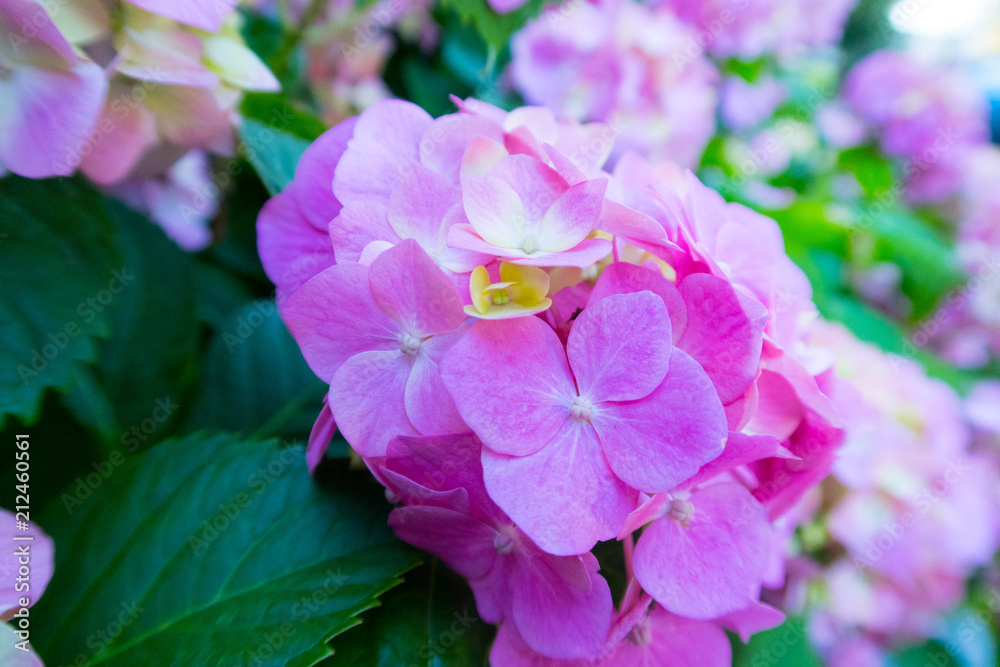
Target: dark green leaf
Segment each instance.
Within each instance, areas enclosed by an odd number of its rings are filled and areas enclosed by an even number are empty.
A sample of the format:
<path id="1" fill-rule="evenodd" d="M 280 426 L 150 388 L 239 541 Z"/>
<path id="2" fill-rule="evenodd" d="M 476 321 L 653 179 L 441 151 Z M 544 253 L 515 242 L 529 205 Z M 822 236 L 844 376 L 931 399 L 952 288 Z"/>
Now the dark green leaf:
<path id="1" fill-rule="evenodd" d="M 107 308 L 121 290 L 121 272 L 130 267 L 123 267 L 114 245 L 114 227 L 97 192 L 78 179 L 37 181 L 10 176 L 0 180 L 0 361 L 0 426 L 11 414 L 30 424 L 37 416 L 46 387 L 67 388 L 72 383 L 75 363 L 94 361 L 97 350 L 95 337 L 106 337 L 110 332 Z"/>
<path id="2" fill-rule="evenodd" d="M 395 538 L 386 524 L 386 506 L 381 490 L 366 473 L 343 471 L 327 489 L 308 478 L 301 447 L 280 449 L 276 442 L 244 442 L 226 436 L 196 437 L 166 442 L 120 463 L 90 497 L 68 507 L 62 499 L 48 506 L 39 520 L 57 543 L 56 573 L 45 594 L 32 610 L 32 642 L 47 664 L 133 665 L 312 665 L 331 653 L 326 641 L 359 622 L 356 615 L 372 606 L 379 595 L 399 582 L 399 575 L 417 564 L 417 554 Z"/>
<path id="3" fill-rule="evenodd" d="M 887 662 L 887 667 L 963 667 L 962 663 L 958 661 L 944 645 L 936 641 L 930 641 L 925 644 L 906 648 L 899 651 L 892 655 Z"/>
<path id="4" fill-rule="evenodd" d="M 406 582 L 381 598 L 381 607 L 362 614 L 360 627 L 333 639 L 334 656 L 323 662 L 324 667 L 473 667 L 486 664 L 487 653 L 493 636 L 493 628 L 479 619 L 474 598 L 467 583 L 459 576 L 435 559 L 406 577 Z"/>
<path id="5" fill-rule="evenodd" d="M 217 331 L 204 360 L 201 382 L 194 404 L 188 429 L 226 430 L 259 437 L 279 436 L 291 439 L 306 439 L 321 407 L 326 386 L 310 369 L 279 315 L 274 301 L 261 300 L 248 305 L 230 317 L 227 324 Z"/>

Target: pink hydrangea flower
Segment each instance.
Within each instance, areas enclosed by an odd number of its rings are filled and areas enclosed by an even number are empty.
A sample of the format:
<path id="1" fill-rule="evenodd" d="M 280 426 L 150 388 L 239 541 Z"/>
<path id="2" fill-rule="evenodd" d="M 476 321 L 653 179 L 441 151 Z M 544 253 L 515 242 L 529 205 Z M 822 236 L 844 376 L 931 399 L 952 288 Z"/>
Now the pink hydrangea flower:
<path id="1" fill-rule="evenodd" d="M 31 0 L 1 0 L 0 5 L 0 30 L 4 35 L 0 49 L 0 165 L 15 173 L 32 178 L 71 175 L 79 164 L 73 151 L 91 132 L 97 121 L 107 88 L 107 82 L 102 69 L 70 44 L 49 17 L 42 3 Z"/>
<path id="2" fill-rule="evenodd" d="M 990 561 L 1000 543 L 1000 499 L 995 492 L 1000 474 L 995 455 L 973 450 L 959 397 L 943 382 L 929 378 L 915 362 L 890 356 L 856 339 L 841 326 L 825 324 L 814 330 L 814 342 L 836 352 L 841 377 L 832 393 L 846 418 L 844 447 L 833 469 L 836 484 L 828 483 L 830 505 L 825 516 L 829 542 L 846 552 L 820 573 L 828 598 L 817 611 L 826 630 L 815 632 L 819 644 L 833 655 L 837 645 L 857 641 L 857 650 L 867 654 L 931 634 L 944 613 L 963 599 L 971 572 Z"/>
<path id="3" fill-rule="evenodd" d="M 956 194 L 962 182 L 964 165 L 970 151 L 989 142 L 987 101 L 974 84 L 957 71 L 929 65 L 903 52 L 884 50 L 875 52 L 857 63 L 848 74 L 842 93 L 844 100 L 870 125 L 879 131 L 881 148 L 887 155 L 904 160 L 908 198 L 919 203 L 938 203 Z"/>
<path id="4" fill-rule="evenodd" d="M 305 155 L 292 184 L 266 207 L 259 221 L 262 260 L 279 289 L 282 314 L 313 370 L 332 386 L 309 441 L 308 465 L 315 469 L 336 427 L 388 490 L 397 535 L 436 554 L 470 580 L 481 616 L 501 625 L 492 660 L 497 665 L 641 664 L 650 660 L 728 660 L 724 628 L 746 638 L 781 621 L 782 615 L 759 601 L 762 586 L 781 584 L 779 549 L 789 538 L 772 523 L 827 473 L 840 433 L 827 388 L 830 363 L 804 339 L 815 311 L 806 280 L 785 255 L 775 222 L 727 204 L 674 164 L 649 164 L 626 152 L 610 174 L 603 168 L 614 147 L 600 141 L 603 126 L 559 120 L 545 108 L 527 107 L 507 112 L 474 100 L 457 101 L 459 112 L 434 119 L 410 103 L 385 100 L 328 133 Z M 629 586 L 616 612 L 590 550 L 599 540 L 621 540 Z"/>
<path id="5" fill-rule="evenodd" d="M 696 35 L 668 11 L 658 10 L 631 0 L 603 0 L 599 2 L 574 4 L 571 9 L 555 6 L 520 31 L 513 39 L 511 73 L 516 87 L 530 103 L 548 106 L 558 113 L 581 121 L 607 121 L 612 133 L 604 141 L 615 144 L 617 155 L 629 149 L 660 159 L 669 159 L 689 167 L 696 164 L 715 130 L 716 81 L 719 73 L 700 53 L 689 54 L 687 50 Z"/>

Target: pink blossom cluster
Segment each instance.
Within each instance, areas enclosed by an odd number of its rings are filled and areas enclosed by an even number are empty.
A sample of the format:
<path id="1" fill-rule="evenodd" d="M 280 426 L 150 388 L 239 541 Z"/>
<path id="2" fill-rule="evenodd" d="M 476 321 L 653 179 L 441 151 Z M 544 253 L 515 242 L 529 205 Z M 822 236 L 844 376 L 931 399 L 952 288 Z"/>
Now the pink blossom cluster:
<path id="1" fill-rule="evenodd" d="M 884 50 L 875 52 L 857 63 L 847 75 L 842 93 L 844 99 L 878 135 L 881 148 L 888 156 L 903 160 L 908 199 L 918 203 L 940 203 L 957 194 L 962 184 L 964 166 L 970 154 L 989 142 L 987 101 L 974 84 L 956 70 L 922 62 L 915 56 L 899 51 Z"/>
<path id="2" fill-rule="evenodd" d="M 857 0 L 656 0 L 653 5 L 669 8 L 697 32 L 693 45 L 720 58 L 734 57 L 749 61 L 771 53 L 782 57 L 795 56 L 804 50 L 835 46 L 842 37 L 844 26 Z"/>
<path id="3" fill-rule="evenodd" d="M 602 169 L 613 149 L 605 125 L 560 120 L 546 107 L 524 107 L 508 112 L 473 99 L 455 101 L 459 111 L 435 119 L 407 101 L 384 100 L 328 131 L 303 155 L 292 183 L 264 207 L 258 222 L 258 245 L 264 267 L 277 286 L 280 311 L 313 371 L 331 387 L 309 443 L 307 462 L 316 467 L 337 428 L 398 504 L 389 521 L 401 538 L 436 555 L 470 582 L 482 619 L 501 626 L 490 657 L 494 665 L 563 665 L 730 664 L 729 629 L 744 638 L 784 618 L 758 599 L 762 585 L 781 585 L 783 540 L 772 524 L 828 473 L 840 440 L 839 415 L 825 391 L 832 361 L 806 343 L 815 310 L 808 281 L 786 256 L 777 223 L 720 197 L 674 163 L 651 164 L 627 152 L 610 173 Z M 592 548 L 607 540 L 621 540 L 629 582 L 616 609 Z"/>
<path id="4" fill-rule="evenodd" d="M 690 168 L 696 165 L 715 130 L 715 118 L 717 69 L 696 49 L 691 49 L 696 34 L 667 9 L 658 9 L 630 0 L 600 0 L 552 7 L 516 34 L 511 43 L 511 76 L 516 87 L 529 103 L 547 106 L 560 115 L 583 121 L 605 121 L 615 136 L 617 153 L 631 149 L 656 159 L 668 159 Z"/>
<path id="5" fill-rule="evenodd" d="M 233 11 L 235 0 L 194 1 L 134 0 L 127 2 L 42 3 L 35 0 L 0 0 L 0 25 L 5 36 L 0 51 L 0 91 L 5 103 L 0 118 L 0 165 L 17 174 L 33 178 L 68 175 L 79 169 L 96 184 L 116 186 L 162 176 L 176 161 L 192 150 L 207 150 L 231 155 L 237 104 L 246 90 L 273 91 L 280 87 L 270 71 L 243 42 L 239 34 L 239 15 Z M 178 211 L 155 198 L 143 206 L 170 232 L 178 227 L 201 229 L 174 235 L 185 247 L 200 248 L 208 237 L 204 225 L 209 205 L 178 221 Z M 200 189 L 211 193 L 210 184 L 203 177 Z"/>
<path id="6" fill-rule="evenodd" d="M 845 439 L 829 480 L 802 503 L 797 512 L 810 517 L 821 506 L 824 514 L 812 521 L 823 529 L 825 552 L 839 555 L 810 578 L 811 598 L 817 610 L 812 623 L 812 636 L 834 667 L 883 664 L 886 650 L 936 634 L 944 614 L 964 599 L 967 583 L 976 568 L 987 565 L 1000 544 L 1000 473 L 995 454 L 974 448 L 963 403 L 951 386 L 929 377 L 916 362 L 887 354 L 860 341 L 840 325 L 822 323 L 813 329 L 812 342 L 833 352 L 840 378 L 830 392 L 845 418 Z"/>
<path id="7" fill-rule="evenodd" d="M 939 352 L 951 363 L 961 367 L 980 367 L 987 364 L 992 356 L 1000 355 L 1000 227 L 996 224 L 1000 211 L 1000 150 L 991 145 L 984 145 L 967 153 L 961 166 L 961 186 L 954 209 L 958 220 L 956 251 L 960 266 L 966 275 L 966 281 L 943 298 L 937 311 L 915 327 L 912 339 L 917 347 L 929 347 Z"/>

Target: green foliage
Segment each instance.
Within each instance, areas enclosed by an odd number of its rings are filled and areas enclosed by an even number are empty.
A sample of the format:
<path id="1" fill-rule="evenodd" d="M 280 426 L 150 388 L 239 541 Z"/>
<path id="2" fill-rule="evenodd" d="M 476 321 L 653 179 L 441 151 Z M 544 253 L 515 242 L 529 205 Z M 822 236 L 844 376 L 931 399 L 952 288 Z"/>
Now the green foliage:
<path id="1" fill-rule="evenodd" d="M 202 363 L 202 376 L 188 428 L 194 430 L 205 428 L 221 429 L 256 437 L 280 436 L 291 439 L 306 439 L 319 412 L 326 387 L 311 371 L 280 317 L 274 300 L 260 300 L 248 305 L 230 317 L 227 325 L 219 329 L 212 341 Z"/>
<path id="2" fill-rule="evenodd" d="M 529 0 L 517 10 L 504 14 L 498 14 L 491 8 L 486 0 L 442 0 L 442 6 L 452 8 L 465 22 L 469 22 L 474 26 L 488 46 L 495 51 L 502 49 L 508 42 L 511 36 L 528 21 L 538 15 L 547 0 Z M 566 11 L 572 11 L 571 7 Z"/>
<path id="3" fill-rule="evenodd" d="M 261 178 L 271 194 L 277 194 L 293 179 L 298 161 L 305 150 L 326 128 L 320 120 L 294 109 L 281 94 L 252 93 L 247 95 L 241 106 L 242 119 L 239 128 L 245 154 Z"/>
<path id="4" fill-rule="evenodd" d="M 382 606 L 362 614 L 361 625 L 356 631 L 341 635 L 332 641 L 334 656 L 322 663 L 324 667 L 397 667 L 401 665 L 428 667 L 473 667 L 486 665 L 488 649 L 494 629 L 479 619 L 474 599 L 467 583 L 436 559 L 406 576 L 406 582 L 388 593 L 380 601 Z"/>
<path id="5" fill-rule="evenodd" d="M 804 620 L 800 618 L 789 618 L 786 622 L 777 628 L 754 635 L 748 645 L 744 645 L 737 639 L 733 639 L 733 667 L 756 667 L 761 664 L 771 667 L 822 667 L 822 663 L 812 647 L 806 633 Z"/>
<path id="6" fill-rule="evenodd" d="M 11 414 L 30 424 L 37 418 L 45 388 L 67 389 L 73 384 L 78 362 L 93 362 L 97 353 L 96 339 L 110 334 L 108 305 L 130 286 L 123 272 L 127 272 L 115 247 L 113 222 L 99 194 L 80 179 L 38 181 L 9 176 L 0 180 L 0 299 L 0 426 Z"/>
<path id="7" fill-rule="evenodd" d="M 312 665 L 331 653 L 326 641 L 358 623 L 357 615 L 375 604 L 376 597 L 399 582 L 399 575 L 417 564 L 416 552 L 394 538 L 385 521 L 387 508 L 380 489 L 366 473 L 343 471 L 332 486 L 324 488 L 308 478 L 301 448 L 279 448 L 276 442 L 241 441 L 227 436 L 196 436 L 168 442 L 118 463 L 91 497 L 67 501 L 67 494 L 50 504 L 39 521 L 57 543 L 56 573 L 41 601 L 32 609 L 32 642 L 47 664 L 76 664 L 81 655 L 89 665 L 161 665 L 166 655 L 173 664 Z"/>

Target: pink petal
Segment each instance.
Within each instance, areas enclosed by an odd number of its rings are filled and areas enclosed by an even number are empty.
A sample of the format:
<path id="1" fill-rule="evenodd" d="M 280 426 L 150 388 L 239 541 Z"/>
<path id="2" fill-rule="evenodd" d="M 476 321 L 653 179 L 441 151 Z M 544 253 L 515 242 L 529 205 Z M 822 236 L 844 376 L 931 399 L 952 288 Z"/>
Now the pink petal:
<path id="1" fill-rule="evenodd" d="M 540 224 L 537 239 L 537 246 L 551 252 L 559 252 L 571 249 L 583 241 L 594 228 L 601 210 L 608 179 L 602 178 L 583 182 L 573 186 L 561 194 L 546 212 Z"/>
<path id="2" fill-rule="evenodd" d="M 428 435 L 460 433 L 469 430 L 458 413 L 456 408 L 441 379 L 437 364 L 425 354 L 418 354 L 406 386 L 405 397 L 406 413 L 411 423 L 421 434 Z"/>
<path id="3" fill-rule="evenodd" d="M 490 6 L 497 14 L 505 14 L 516 10 L 525 4 L 528 0 L 488 0 Z"/>
<path id="4" fill-rule="evenodd" d="M 444 177 L 424 167 L 417 166 L 396 187 L 389 199 L 388 214 L 388 222 L 401 239 L 413 238 L 426 250 L 430 252 L 437 250 L 441 240 L 440 235 L 442 224 L 450 209 L 461 202 L 461 191 Z"/>
<path id="5" fill-rule="evenodd" d="M 475 232 L 484 240 L 492 246 L 511 249 L 519 248 L 523 237 L 526 217 L 525 208 L 517 194 L 508 184 L 490 176 L 470 178 L 463 183 L 463 199 L 465 212 Z"/>
<path id="6" fill-rule="evenodd" d="M 556 555 L 573 555 L 588 552 L 597 541 L 615 538 L 628 513 L 636 506 L 635 494 L 613 474 L 604 458 L 594 428 L 585 422 L 567 420 L 561 430 L 537 453 L 521 457 L 511 457 L 483 448 L 484 476 L 490 495 L 511 519 L 543 550 Z"/>
<path id="7" fill-rule="evenodd" d="M 325 382 L 330 382 L 335 372 L 352 356 L 370 350 L 400 350 L 399 328 L 375 303 L 368 286 L 368 268 L 355 264 L 344 264 L 328 268 L 310 280 L 289 297 L 281 314 L 313 371 Z"/>
<path id="8" fill-rule="evenodd" d="M 490 142 L 499 147 L 503 132 L 498 124 L 484 117 L 466 113 L 457 113 L 443 116 L 437 119 L 425 130 L 419 146 L 420 164 L 440 174 L 453 183 L 458 183 L 461 170 L 472 146 L 484 141 Z M 484 175 L 485 171 L 476 175 Z"/>
<path id="9" fill-rule="evenodd" d="M 322 409 L 309 435 L 306 457 L 307 468 L 312 475 L 322 460 L 337 429 L 333 415 L 328 403 L 328 398 L 324 397 Z"/>
<path id="10" fill-rule="evenodd" d="M 460 178 L 462 182 L 469 178 L 485 176 L 498 162 L 509 154 L 503 144 L 496 140 L 480 136 L 471 140 L 468 144 L 463 155 L 460 171 Z"/>
<path id="11" fill-rule="evenodd" d="M 667 491 L 694 474 L 703 465 L 721 454 L 728 431 L 723 408 L 708 377 L 698 364 L 680 350 L 674 350 L 666 377 L 657 389 L 646 398 L 627 402 L 602 404 L 592 420 L 609 463 L 617 475 L 632 487 L 650 493 Z"/>
<path id="12" fill-rule="evenodd" d="M 648 644 L 640 647 L 628 640 L 622 642 L 619 650 L 612 655 L 611 663 L 619 667 L 729 667 L 732 663 L 732 649 L 726 633 L 713 623 L 685 618 L 671 614 L 658 606 L 652 610 L 645 621 L 648 629 Z"/>
<path id="13" fill-rule="evenodd" d="M 117 183 L 126 178 L 144 155 L 158 140 L 155 117 L 144 107 L 129 103 L 132 88 L 124 86 L 113 86 L 96 125 L 111 129 L 101 133 L 100 140 L 91 142 L 90 149 L 81 162 L 80 168 L 86 176 L 95 182 L 104 185 Z M 129 111 L 123 118 L 119 116 L 123 108 Z"/>
<path id="14" fill-rule="evenodd" d="M 418 338 L 452 331 L 462 324 L 465 318 L 462 308 L 462 302 L 451 282 L 415 240 L 409 239 L 402 242 L 380 254 L 372 263 L 368 274 L 372 296 L 381 309 L 398 324 L 404 332 Z"/>
<path id="15" fill-rule="evenodd" d="M 716 623 L 725 629 L 738 634 L 744 643 L 749 642 L 751 636 L 759 632 L 777 627 L 785 621 L 786 615 L 777 609 L 757 601 L 752 601 L 748 607 L 725 615 L 717 619 Z"/>
<path id="16" fill-rule="evenodd" d="M 127 0 L 133 4 L 146 10 L 209 32 L 218 32 L 224 19 L 234 8 L 237 0 L 213 0 L 209 3 L 202 0 Z"/>
<path id="17" fill-rule="evenodd" d="M 494 541 L 498 533 L 495 529 L 468 515 L 463 515 L 451 509 L 427 506 L 395 508 L 390 514 L 388 522 L 399 538 L 415 546 L 438 556 L 451 568 L 465 578 L 480 579 L 489 572 L 498 556 Z"/>
<path id="18" fill-rule="evenodd" d="M 557 660 L 541 655 L 528 646 L 518 633 L 515 623 L 509 620 L 502 623 L 490 651 L 489 660 L 489 665 L 508 667 L 593 667 L 594 663 L 590 660 Z"/>
<path id="19" fill-rule="evenodd" d="M 756 300 L 737 291 L 727 281 L 708 274 L 691 274 L 680 284 L 679 289 L 687 307 L 688 319 L 687 326 L 677 345 L 701 364 L 717 387 L 720 398 L 725 405 L 741 396 L 755 376 L 761 353 L 764 327 L 768 316 L 766 308 Z"/>
<path id="20" fill-rule="evenodd" d="M 375 241 L 383 241 L 395 244 L 401 240 L 388 223 L 387 204 L 373 199 L 358 199 L 344 205 L 340 212 L 329 224 L 329 238 L 339 263 L 359 261 L 366 247 Z"/>
<path id="21" fill-rule="evenodd" d="M 511 155 L 502 159 L 490 170 L 488 177 L 502 181 L 512 189 L 523 204 L 533 233 L 537 233 L 536 225 L 542 220 L 548 210 L 567 189 L 568 185 L 557 172 L 540 160 L 526 155 Z"/>
<path id="22" fill-rule="evenodd" d="M 590 554 L 584 554 L 590 565 L 590 585 L 584 590 L 577 589 L 559 575 L 560 561 L 579 560 L 570 558 L 560 558 L 539 552 L 529 559 L 519 554 L 516 573 L 511 582 L 513 593 L 512 617 L 526 644 L 541 654 L 558 659 L 584 659 L 595 658 L 601 650 L 609 629 L 613 610 L 610 588 L 604 578 L 597 574 L 597 560 Z"/>
<path id="23" fill-rule="evenodd" d="M 606 239 L 588 238 L 569 250 L 557 253 L 541 252 L 535 252 L 530 255 L 518 254 L 509 254 L 504 258 L 514 264 L 551 267 L 556 266 L 566 266 L 584 268 L 590 266 L 609 255 L 612 250 L 612 243 Z M 499 256 L 504 256 L 503 252 L 498 252 Z"/>
<path id="24" fill-rule="evenodd" d="M 603 203 L 602 209 L 596 226 L 602 230 L 614 235 L 627 239 L 663 247 L 676 247 L 668 238 L 666 230 L 662 225 L 650 216 L 606 198 Z"/>
<path id="25" fill-rule="evenodd" d="M 778 456 L 782 450 L 780 442 L 776 437 L 766 434 L 752 435 L 736 432 L 730 432 L 724 450 L 721 455 L 703 466 L 694 476 L 683 484 L 681 488 L 691 488 L 697 485 L 708 481 L 723 473 L 743 465 L 766 458 Z"/>
<path id="26" fill-rule="evenodd" d="M 572 376 L 558 337 L 543 321 L 534 316 L 504 320 L 479 320 L 452 349 L 441 364 L 441 376 L 463 419 L 486 444 L 497 452 L 521 456 L 536 452 L 547 444 L 569 418 L 570 407 L 576 394 Z"/>
<path id="27" fill-rule="evenodd" d="M 635 575 L 644 589 L 668 611 L 694 619 L 710 619 L 745 608 L 756 598 L 767 561 L 771 543 L 771 527 L 764 509 L 744 487 L 729 482 L 707 486 L 693 493 L 690 500 L 694 507 L 694 513 L 687 528 L 666 516 L 646 528 L 635 549 L 634 560 Z"/>
<path id="28" fill-rule="evenodd" d="M 650 291 L 633 294 L 609 296 L 588 307 L 577 318 L 570 332 L 567 345 L 567 354 L 576 379 L 579 394 L 593 402 L 634 400 L 647 396 L 661 384 L 667 372 L 672 347 L 670 321 L 662 300 Z"/>
<path id="29" fill-rule="evenodd" d="M 4 0 L 0 5 L 0 29 L 7 37 L 4 50 L 4 57 L 17 64 L 56 70 L 71 68 L 79 59 L 73 47 L 67 40 L 45 10 L 37 0 Z"/>
<path id="30" fill-rule="evenodd" d="M 31 178 L 43 178 L 69 175 L 74 172 L 80 160 L 89 149 L 88 139 L 96 124 L 104 102 L 107 84 L 104 72 L 93 62 L 81 60 L 64 69 L 45 69 L 14 64 L 10 73 L 0 80 L 0 162 L 13 172 Z M 49 19 L 43 10 L 36 3 L 29 3 L 35 10 L 35 14 Z M 5 39 L 22 30 L 19 25 Z"/>
<path id="31" fill-rule="evenodd" d="M 481 460 L 482 444 L 473 433 L 462 433 L 437 436 L 400 436 L 389 442 L 385 467 L 430 490 L 438 492 L 465 488 L 471 512 L 479 519 L 493 525 L 499 525 L 510 522 L 489 497 L 485 487 Z"/>
<path id="32" fill-rule="evenodd" d="M 679 291 L 673 283 L 663 277 L 662 273 L 646 267 L 622 262 L 615 262 L 605 268 L 591 293 L 588 304 L 592 304 L 612 294 L 626 294 L 648 290 L 661 297 L 666 305 L 672 329 L 671 336 L 675 344 L 687 327 L 687 309 Z"/>
<path id="33" fill-rule="evenodd" d="M 329 404 L 339 428 L 353 449 L 363 456 L 383 456 L 390 440 L 400 435 L 417 435 L 416 431 L 407 418 L 405 407 L 405 389 L 413 362 L 409 356 L 397 351 L 365 351 L 348 359 L 332 378 L 329 395 Z"/>
<path id="34" fill-rule="evenodd" d="M 371 105 L 359 116 L 351 142 L 338 164 L 333 187 L 337 199 L 344 204 L 360 198 L 371 198 L 387 201 L 394 187 L 419 160 L 419 147 L 423 133 L 432 123 L 431 117 L 417 105 L 399 100 L 382 100 Z"/>
<path id="35" fill-rule="evenodd" d="M 293 198 L 302 214 L 315 229 L 324 233 L 329 230 L 331 223 L 341 212 L 341 203 L 333 194 L 333 184 L 336 168 L 346 149 L 355 129 L 357 119 L 352 117 L 327 130 L 308 147 L 301 157 L 297 166 L 293 182 L 289 187 Z"/>

